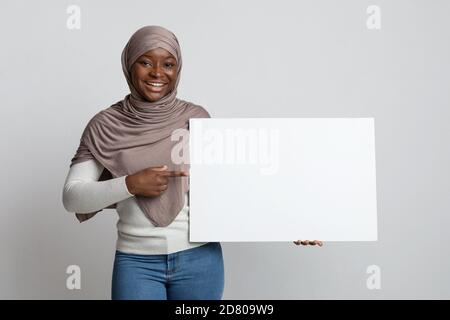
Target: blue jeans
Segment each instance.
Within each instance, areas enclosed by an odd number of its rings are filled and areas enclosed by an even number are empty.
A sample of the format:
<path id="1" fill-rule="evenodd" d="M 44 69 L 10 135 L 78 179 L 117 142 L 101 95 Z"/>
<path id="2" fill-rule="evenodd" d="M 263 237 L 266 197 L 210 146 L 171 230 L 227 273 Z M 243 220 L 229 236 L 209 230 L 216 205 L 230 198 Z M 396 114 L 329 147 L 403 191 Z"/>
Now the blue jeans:
<path id="1" fill-rule="evenodd" d="M 133 299 L 158 300 L 222 300 L 224 285 L 224 268 L 222 252 L 220 242 L 210 242 L 203 245 L 170 254 L 146 255 L 124 253 L 116 250 L 112 280 L 112 300 Z"/>

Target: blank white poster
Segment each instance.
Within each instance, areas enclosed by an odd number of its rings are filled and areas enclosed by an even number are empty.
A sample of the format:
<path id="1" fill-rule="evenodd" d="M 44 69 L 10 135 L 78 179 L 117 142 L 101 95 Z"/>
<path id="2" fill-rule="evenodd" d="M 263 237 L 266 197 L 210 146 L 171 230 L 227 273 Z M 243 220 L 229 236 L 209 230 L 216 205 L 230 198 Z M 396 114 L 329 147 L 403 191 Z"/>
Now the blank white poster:
<path id="1" fill-rule="evenodd" d="M 266 241 L 292 241 L 300 239 L 331 241 L 377 241 L 376 171 L 375 160 L 375 133 L 373 118 L 203 118 L 190 119 L 189 148 L 190 176 L 190 242 L 215 241 L 225 242 Z"/>

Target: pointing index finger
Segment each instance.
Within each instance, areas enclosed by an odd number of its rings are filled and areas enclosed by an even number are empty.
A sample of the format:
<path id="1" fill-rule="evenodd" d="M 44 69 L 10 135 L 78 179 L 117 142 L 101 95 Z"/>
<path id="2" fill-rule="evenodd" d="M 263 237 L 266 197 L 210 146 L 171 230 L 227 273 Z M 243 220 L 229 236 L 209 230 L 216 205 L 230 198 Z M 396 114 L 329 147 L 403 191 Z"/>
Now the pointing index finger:
<path id="1" fill-rule="evenodd" d="M 188 172 L 184 171 L 163 171 L 162 170 L 161 175 L 169 177 L 178 177 L 187 176 L 189 175 Z"/>

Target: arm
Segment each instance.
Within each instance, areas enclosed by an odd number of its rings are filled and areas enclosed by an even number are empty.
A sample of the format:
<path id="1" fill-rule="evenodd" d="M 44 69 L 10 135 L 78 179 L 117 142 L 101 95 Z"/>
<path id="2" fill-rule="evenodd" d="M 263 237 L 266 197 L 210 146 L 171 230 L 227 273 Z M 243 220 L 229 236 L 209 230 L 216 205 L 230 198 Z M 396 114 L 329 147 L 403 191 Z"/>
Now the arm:
<path id="1" fill-rule="evenodd" d="M 104 181 L 98 181 L 99 178 L 104 168 L 98 161 L 93 159 L 77 163 L 71 166 L 64 184 L 63 193 L 63 204 L 65 209 L 70 212 L 83 213 L 90 213 L 101 210 L 109 206 L 133 196 L 128 190 L 125 180 L 126 176 L 116 178 Z"/>

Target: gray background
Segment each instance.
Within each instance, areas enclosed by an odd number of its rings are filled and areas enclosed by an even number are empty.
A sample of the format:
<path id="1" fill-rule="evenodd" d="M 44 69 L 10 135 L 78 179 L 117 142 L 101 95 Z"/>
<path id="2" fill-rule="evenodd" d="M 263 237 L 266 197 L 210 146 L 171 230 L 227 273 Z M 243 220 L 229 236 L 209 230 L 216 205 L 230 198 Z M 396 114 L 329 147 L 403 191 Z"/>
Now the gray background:
<path id="1" fill-rule="evenodd" d="M 129 92 L 120 65 L 120 52 L 131 34 L 143 25 L 158 24 L 171 29 L 180 39 L 184 63 L 178 97 L 203 105 L 215 117 L 375 117 L 379 238 L 378 243 L 326 243 L 324 247 L 298 247 L 291 243 L 223 243 L 226 274 L 225 299 L 309 299 L 450 298 L 449 219 L 449 180 L 450 26 L 448 1 L 270 1 L 131 1 L 116 3 L 109 1 L 14 1 L 1 1 L 0 8 L 1 150 L 0 298 L 109 299 L 111 274 L 116 235 L 116 213 L 111 209 L 86 224 L 78 224 L 73 215 L 64 210 L 61 199 L 63 183 L 83 128 L 95 113 L 124 97 Z M 65 268 L 72 264 L 81 266 L 81 290 L 67 290 Z M 366 286 L 366 267 L 377 264 L 381 269 L 381 290 L 369 290 Z M 81 30 L 68 30 L 66 9 L 71 3 L 81 6 Z M 382 15 L 381 30 L 368 30 L 366 8 L 372 4 L 380 6 Z"/>

